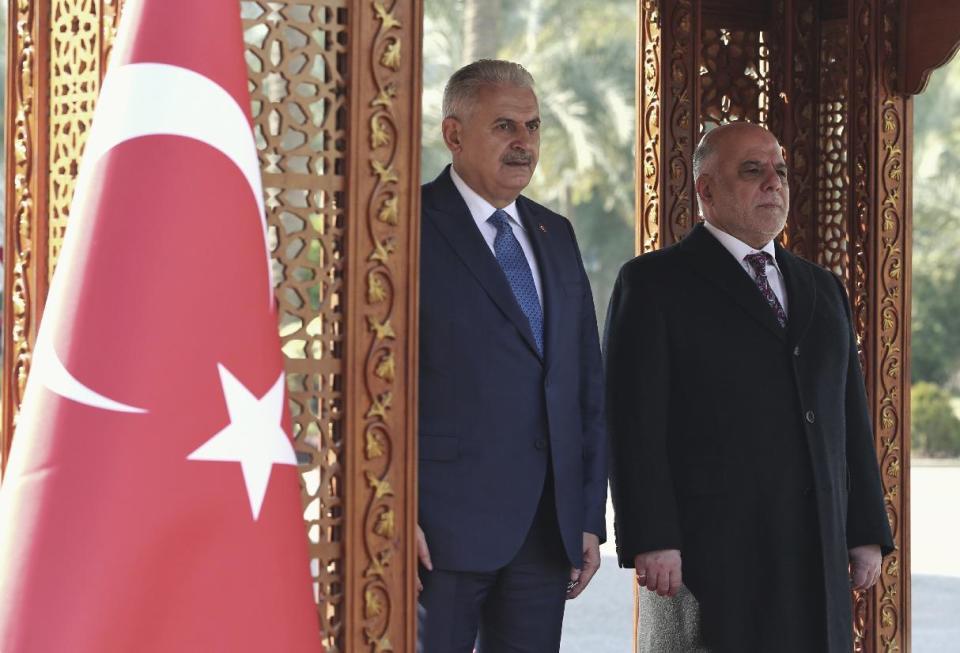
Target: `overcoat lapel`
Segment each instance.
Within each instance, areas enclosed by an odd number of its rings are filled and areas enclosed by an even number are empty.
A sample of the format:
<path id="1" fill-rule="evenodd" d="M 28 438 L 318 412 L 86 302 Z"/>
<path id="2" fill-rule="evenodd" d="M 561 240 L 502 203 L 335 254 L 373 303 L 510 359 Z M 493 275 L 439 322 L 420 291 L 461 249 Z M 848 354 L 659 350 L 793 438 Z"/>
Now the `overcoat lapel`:
<path id="1" fill-rule="evenodd" d="M 426 219 L 430 220 L 471 272 L 493 301 L 514 324 L 535 355 L 539 356 L 527 318 L 520 308 L 503 271 L 479 230 L 462 197 L 451 180 L 448 167 L 433 183 L 433 201 L 424 205 L 423 212 Z"/>
<path id="2" fill-rule="evenodd" d="M 787 331 L 780 326 L 773 312 L 751 278 L 728 251 L 712 236 L 702 224 L 698 224 L 679 245 L 687 255 L 688 260 L 694 269 L 703 279 L 729 295 L 741 309 L 780 339 L 786 341 Z"/>
<path id="3" fill-rule="evenodd" d="M 549 369 L 551 361 L 559 352 L 560 315 L 561 299 L 560 295 L 563 291 L 560 287 L 560 266 L 555 249 L 550 239 L 550 234 L 541 219 L 539 208 L 521 196 L 517 201 L 518 211 L 531 243 L 539 266 L 544 310 L 544 353 L 545 367 Z M 553 238 L 560 237 L 557 233 Z"/>
<path id="4" fill-rule="evenodd" d="M 776 260 L 785 280 L 786 290 L 788 301 L 788 341 L 792 344 L 797 344 L 802 340 L 808 329 L 812 320 L 817 299 L 816 285 L 813 277 L 812 270 L 794 255 L 776 244 Z"/>

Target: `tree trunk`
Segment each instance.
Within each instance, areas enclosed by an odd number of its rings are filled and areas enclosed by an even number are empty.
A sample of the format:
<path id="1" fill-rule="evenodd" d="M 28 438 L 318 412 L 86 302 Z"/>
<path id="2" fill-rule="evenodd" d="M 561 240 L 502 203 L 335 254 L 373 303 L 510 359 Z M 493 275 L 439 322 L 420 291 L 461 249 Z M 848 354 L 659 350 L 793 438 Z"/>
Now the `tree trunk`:
<path id="1" fill-rule="evenodd" d="M 464 47 L 463 51 L 464 63 L 472 62 L 478 59 L 489 58 L 496 58 L 499 50 L 499 42 L 500 4 L 499 0 L 464 0 Z"/>

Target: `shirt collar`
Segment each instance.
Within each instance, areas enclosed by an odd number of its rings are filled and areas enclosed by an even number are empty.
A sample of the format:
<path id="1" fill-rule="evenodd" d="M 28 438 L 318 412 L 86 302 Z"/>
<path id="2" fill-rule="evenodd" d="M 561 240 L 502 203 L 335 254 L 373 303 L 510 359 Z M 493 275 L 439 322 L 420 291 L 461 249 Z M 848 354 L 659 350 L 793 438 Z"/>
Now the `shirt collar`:
<path id="1" fill-rule="evenodd" d="M 776 250 L 773 240 L 769 241 L 764 247 L 758 250 L 715 226 L 705 219 L 703 225 L 739 263 L 743 264 L 745 257 L 751 254 L 759 252 L 764 252 L 770 255 L 773 265 L 779 269 L 776 259 Z"/>
<path id="2" fill-rule="evenodd" d="M 451 179 L 463 198 L 473 218 L 478 225 L 484 225 L 497 209 L 472 189 L 465 182 L 451 164 L 450 173 Z M 524 224 L 520 221 L 515 200 L 502 209 L 508 214 L 515 226 L 524 229 Z"/>

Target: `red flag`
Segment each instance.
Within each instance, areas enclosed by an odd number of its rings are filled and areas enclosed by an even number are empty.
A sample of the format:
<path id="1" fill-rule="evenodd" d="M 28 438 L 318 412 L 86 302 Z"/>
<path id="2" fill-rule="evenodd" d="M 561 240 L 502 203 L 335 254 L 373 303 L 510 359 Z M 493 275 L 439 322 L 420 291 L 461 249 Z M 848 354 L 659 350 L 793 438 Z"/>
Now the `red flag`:
<path id="1" fill-rule="evenodd" d="M 294 452 L 291 442 L 256 153 L 251 128 L 239 9 L 236 0 L 128 0 L 86 147 L 62 255 L 51 287 L 7 472 L 0 490 L 0 649 L 4 652 L 321 651 Z"/>

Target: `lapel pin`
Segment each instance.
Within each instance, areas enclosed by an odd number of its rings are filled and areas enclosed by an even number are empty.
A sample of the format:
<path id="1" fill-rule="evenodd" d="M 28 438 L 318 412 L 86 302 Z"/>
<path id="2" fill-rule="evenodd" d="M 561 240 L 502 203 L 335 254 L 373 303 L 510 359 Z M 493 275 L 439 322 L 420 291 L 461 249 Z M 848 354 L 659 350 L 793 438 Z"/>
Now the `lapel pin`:
<path id="1" fill-rule="evenodd" d="M 544 233 L 547 233 L 546 229 L 542 223 L 540 223 L 539 225 L 538 223 L 539 230 Z"/>

